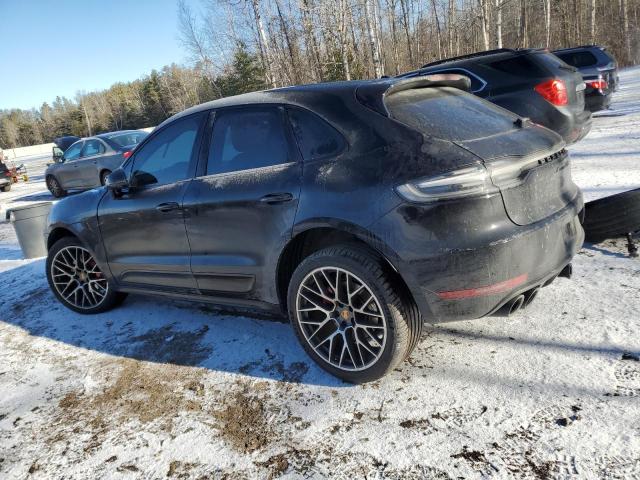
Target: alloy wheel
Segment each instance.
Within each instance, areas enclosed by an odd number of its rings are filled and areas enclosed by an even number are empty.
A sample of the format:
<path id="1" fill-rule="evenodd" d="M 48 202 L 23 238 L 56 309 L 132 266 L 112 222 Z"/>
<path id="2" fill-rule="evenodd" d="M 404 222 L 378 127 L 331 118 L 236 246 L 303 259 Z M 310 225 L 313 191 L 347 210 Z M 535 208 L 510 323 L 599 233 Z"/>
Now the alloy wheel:
<path id="1" fill-rule="evenodd" d="M 47 181 L 48 187 L 51 193 L 56 197 L 60 195 L 60 192 L 61 188 L 58 183 L 56 179 L 54 177 L 50 177 Z"/>
<path id="2" fill-rule="evenodd" d="M 99 306 L 105 299 L 108 293 L 109 285 L 107 280 L 99 268 L 89 251 L 82 247 L 76 246 L 67 246 L 58 251 L 51 262 L 51 278 L 56 291 L 66 302 L 79 309 L 90 309 Z"/>
<path id="3" fill-rule="evenodd" d="M 386 318 L 380 302 L 366 283 L 349 271 L 336 267 L 320 267 L 307 274 L 298 288 L 296 299 L 296 319 L 307 343 L 321 358 L 335 368 L 348 371 L 364 370 L 377 362 L 383 354 L 388 334 Z"/>

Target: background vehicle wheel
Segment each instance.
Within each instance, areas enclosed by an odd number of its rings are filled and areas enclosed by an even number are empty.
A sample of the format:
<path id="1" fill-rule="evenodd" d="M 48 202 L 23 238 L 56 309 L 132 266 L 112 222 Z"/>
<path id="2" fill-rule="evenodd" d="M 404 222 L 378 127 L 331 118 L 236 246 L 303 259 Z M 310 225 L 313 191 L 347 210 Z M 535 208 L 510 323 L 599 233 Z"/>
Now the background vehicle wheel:
<path id="1" fill-rule="evenodd" d="M 103 187 L 106 183 L 106 181 L 107 177 L 111 174 L 111 171 L 108 170 L 104 170 L 100 175 L 100 182 Z"/>
<path id="2" fill-rule="evenodd" d="M 590 242 L 599 242 L 607 238 L 623 237 L 627 234 L 640 230 L 640 189 L 635 189 L 585 203 L 585 218 L 584 225 L 586 240 Z"/>
<path id="3" fill-rule="evenodd" d="M 51 193 L 55 198 L 59 198 L 64 197 L 67 193 L 60 185 L 57 179 L 53 176 L 48 176 L 46 180 L 47 187 Z"/>
<path id="4" fill-rule="evenodd" d="M 46 274 L 51 289 L 62 304 L 73 311 L 84 314 L 92 314 L 108 311 L 122 302 L 127 294 L 115 291 L 112 285 L 96 263 L 91 252 L 84 247 L 75 237 L 64 237 L 56 242 L 49 251 L 46 263 Z"/>
<path id="5" fill-rule="evenodd" d="M 297 337 L 306 351 L 323 369 L 344 380 L 354 383 L 362 383 L 380 378 L 407 358 L 419 340 L 422 329 L 422 320 L 413 301 L 405 298 L 397 285 L 393 285 L 378 259 L 363 248 L 347 246 L 336 246 L 319 251 L 306 258 L 294 272 L 288 290 L 288 306 L 290 319 Z"/>
<path id="6" fill-rule="evenodd" d="M 9 185 L 6 185 L 2 187 L 1 188 L 2 192 L 9 192 L 11 189 L 11 184 L 7 184 Z"/>

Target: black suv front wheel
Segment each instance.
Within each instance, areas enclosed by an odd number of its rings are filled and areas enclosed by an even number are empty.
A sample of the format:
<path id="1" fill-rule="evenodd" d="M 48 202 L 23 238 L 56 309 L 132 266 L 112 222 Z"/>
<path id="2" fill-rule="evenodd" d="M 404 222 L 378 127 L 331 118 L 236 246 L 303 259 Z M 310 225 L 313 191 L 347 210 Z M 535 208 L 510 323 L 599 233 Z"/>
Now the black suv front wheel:
<path id="1" fill-rule="evenodd" d="M 378 379 L 397 366 L 408 357 L 420 337 L 422 326 L 421 319 L 413 303 L 403 299 L 398 288 L 384 271 L 379 260 L 365 249 L 348 246 L 337 246 L 318 251 L 305 259 L 294 272 L 289 286 L 288 297 L 289 314 L 294 330 L 306 352 L 326 371 L 344 380 L 354 383 L 361 383 Z"/>
<path id="2" fill-rule="evenodd" d="M 101 270 L 94 258 L 92 253 L 87 249 L 74 237 L 64 237 L 56 242 L 49 251 L 46 262 L 46 274 L 51 289 L 62 304 L 73 311 L 84 314 L 91 314 L 104 312 L 113 308 L 122 302 L 126 294 L 115 291 L 111 283 Z"/>

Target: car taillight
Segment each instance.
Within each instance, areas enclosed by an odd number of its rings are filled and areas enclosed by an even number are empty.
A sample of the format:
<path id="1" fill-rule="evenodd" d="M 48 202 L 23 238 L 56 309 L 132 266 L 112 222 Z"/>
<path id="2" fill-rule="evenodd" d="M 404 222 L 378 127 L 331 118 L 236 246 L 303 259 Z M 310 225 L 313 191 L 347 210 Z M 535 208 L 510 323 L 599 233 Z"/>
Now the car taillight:
<path id="1" fill-rule="evenodd" d="M 429 178 L 417 180 L 397 187 L 396 191 L 405 199 L 411 202 L 429 202 L 457 198 L 482 196 L 498 192 L 497 188 L 492 184 L 488 170 L 483 166 L 478 165 L 457 170 Z"/>
<path id="2" fill-rule="evenodd" d="M 125 151 L 123 154 L 124 159 L 127 159 L 132 155 L 133 151 Z"/>
<path id="3" fill-rule="evenodd" d="M 586 81 L 585 83 L 590 87 L 594 89 L 603 90 L 607 88 L 608 84 L 606 80 L 594 80 L 592 81 Z"/>
<path id="4" fill-rule="evenodd" d="M 535 91 L 552 104 L 559 106 L 563 106 L 568 104 L 567 90 L 564 81 L 557 79 L 551 79 L 535 86 Z"/>

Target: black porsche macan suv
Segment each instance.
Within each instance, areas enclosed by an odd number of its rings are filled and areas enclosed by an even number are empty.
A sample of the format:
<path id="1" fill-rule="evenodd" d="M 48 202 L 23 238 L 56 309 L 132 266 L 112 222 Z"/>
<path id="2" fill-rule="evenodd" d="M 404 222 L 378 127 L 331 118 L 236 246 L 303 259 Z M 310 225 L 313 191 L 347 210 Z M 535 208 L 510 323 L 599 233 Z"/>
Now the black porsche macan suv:
<path id="1" fill-rule="evenodd" d="M 106 186 L 64 199 L 52 208 L 46 235 L 49 254 L 46 267 L 51 288 L 62 304 L 79 313 L 101 313 L 120 303 L 126 293 L 145 293 L 288 313 L 295 332 L 308 354 L 328 372 L 354 383 L 379 378 L 406 358 L 419 340 L 423 324 L 482 317 L 501 309 L 516 310 L 566 269 L 584 238 L 578 215 L 583 207 L 581 192 L 572 181 L 565 145 L 558 135 L 468 93 L 469 79 L 452 74 L 427 77 L 322 84 L 285 88 L 222 99 L 186 110 L 161 124 L 109 178 Z"/>

